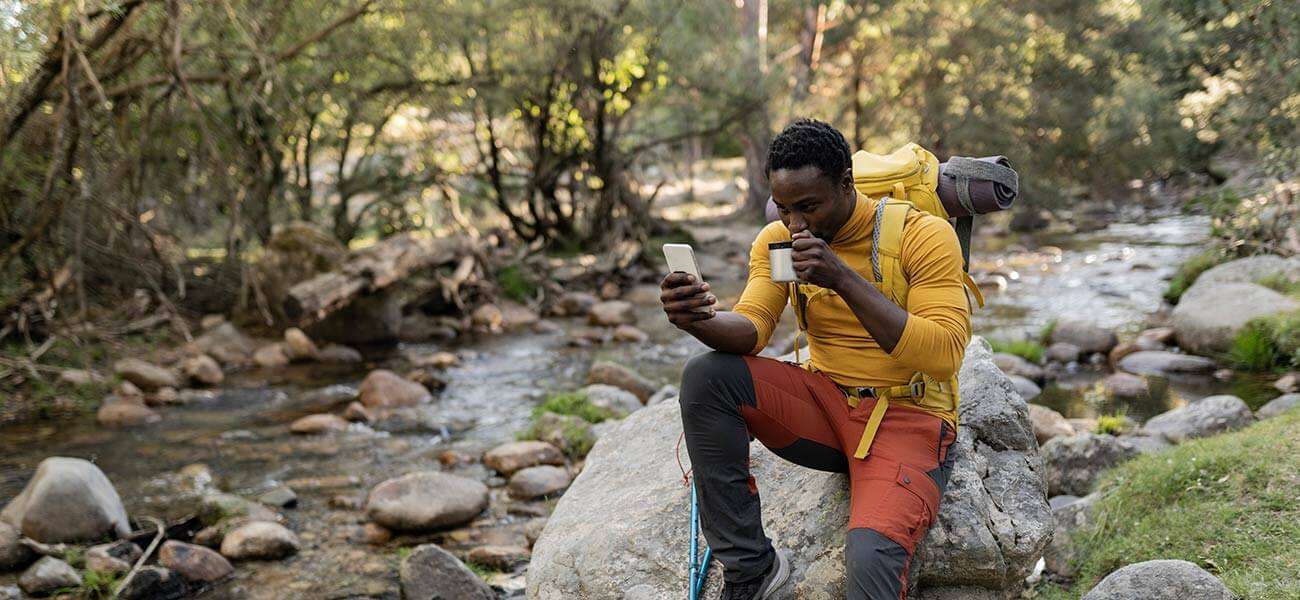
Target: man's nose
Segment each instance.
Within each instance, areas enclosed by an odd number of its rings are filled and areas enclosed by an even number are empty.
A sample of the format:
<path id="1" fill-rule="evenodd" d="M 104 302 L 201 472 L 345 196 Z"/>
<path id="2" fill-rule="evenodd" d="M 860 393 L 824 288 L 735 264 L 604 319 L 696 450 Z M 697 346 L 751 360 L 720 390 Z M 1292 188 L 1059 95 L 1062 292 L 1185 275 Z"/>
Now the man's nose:
<path id="1" fill-rule="evenodd" d="M 807 222 L 805 218 L 792 216 L 790 219 L 788 228 L 792 234 L 807 230 Z"/>

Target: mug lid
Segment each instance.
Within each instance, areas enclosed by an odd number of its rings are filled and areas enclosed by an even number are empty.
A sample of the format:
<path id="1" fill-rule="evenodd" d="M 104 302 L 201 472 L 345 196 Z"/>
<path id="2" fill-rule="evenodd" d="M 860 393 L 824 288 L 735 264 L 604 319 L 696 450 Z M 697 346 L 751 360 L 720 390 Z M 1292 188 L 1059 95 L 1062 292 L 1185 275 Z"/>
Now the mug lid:
<path id="1" fill-rule="evenodd" d="M 768 244 L 769 250 L 783 249 L 792 248 L 792 241 L 779 241 L 777 242 L 773 242 Z"/>

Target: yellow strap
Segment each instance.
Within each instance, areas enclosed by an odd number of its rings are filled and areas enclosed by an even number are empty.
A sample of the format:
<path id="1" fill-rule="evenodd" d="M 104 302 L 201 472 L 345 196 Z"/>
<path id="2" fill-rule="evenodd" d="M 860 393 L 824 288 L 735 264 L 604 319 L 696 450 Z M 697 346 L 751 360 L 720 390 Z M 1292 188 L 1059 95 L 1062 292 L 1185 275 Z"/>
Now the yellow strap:
<path id="1" fill-rule="evenodd" d="M 977 285 L 969 273 L 963 271 L 963 280 L 966 288 L 971 292 L 975 299 L 979 308 L 983 308 L 985 304 L 985 300 Z"/>
<path id="2" fill-rule="evenodd" d="M 853 457 L 859 459 L 863 459 L 869 454 L 869 450 L 878 429 L 882 421 L 889 402 L 888 397 L 884 396 L 878 398 L 864 430 L 863 434 Z"/>
<path id="3" fill-rule="evenodd" d="M 902 182 L 895 182 L 893 185 L 893 190 L 894 198 L 901 200 L 907 200 L 906 189 Z"/>
<path id="4" fill-rule="evenodd" d="M 901 258 L 901 246 L 906 216 L 913 206 L 904 202 L 889 202 L 885 207 L 881 222 L 875 225 L 880 228 L 878 255 L 882 290 L 895 304 L 905 308 L 908 284 L 902 271 Z"/>

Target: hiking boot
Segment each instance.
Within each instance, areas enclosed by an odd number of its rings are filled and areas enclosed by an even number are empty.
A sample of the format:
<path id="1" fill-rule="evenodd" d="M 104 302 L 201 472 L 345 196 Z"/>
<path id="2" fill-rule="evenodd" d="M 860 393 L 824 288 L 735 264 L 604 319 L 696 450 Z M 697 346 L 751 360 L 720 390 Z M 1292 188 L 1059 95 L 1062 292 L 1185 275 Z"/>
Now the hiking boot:
<path id="1" fill-rule="evenodd" d="M 790 570 L 788 554 L 786 550 L 777 550 L 773 563 L 763 575 L 743 582 L 725 583 L 721 593 L 720 600 L 765 600 L 771 597 L 789 578 Z"/>

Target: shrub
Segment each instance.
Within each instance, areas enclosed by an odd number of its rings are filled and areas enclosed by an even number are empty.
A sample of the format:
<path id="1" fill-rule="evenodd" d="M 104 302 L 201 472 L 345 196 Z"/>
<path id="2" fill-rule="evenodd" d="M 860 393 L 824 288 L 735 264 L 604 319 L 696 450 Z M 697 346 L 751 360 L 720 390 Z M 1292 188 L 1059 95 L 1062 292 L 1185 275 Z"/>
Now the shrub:
<path id="1" fill-rule="evenodd" d="M 611 410 L 593 405 L 589 401 L 585 393 L 579 392 L 551 393 L 542 404 L 534 408 L 533 413 L 534 420 L 547 412 L 563 415 L 571 415 L 579 417 L 592 424 L 599 423 L 616 415 Z"/>
<path id="2" fill-rule="evenodd" d="M 538 289 L 538 284 L 525 275 L 524 270 L 518 265 L 510 265 L 498 271 L 496 280 L 503 294 L 510 299 L 523 303 L 532 300 L 535 296 Z"/>
<path id="3" fill-rule="evenodd" d="M 1041 362 L 1045 349 L 1042 343 L 1032 340 L 1012 340 L 990 339 L 989 341 L 992 348 L 995 352 L 1007 353 L 1019 356 L 1036 364 Z"/>
<path id="4" fill-rule="evenodd" d="M 1236 336 L 1229 352 L 1230 359 L 1238 369 L 1253 371 L 1266 371 L 1296 367 L 1300 367 L 1300 311 L 1251 320 Z"/>
<path id="5" fill-rule="evenodd" d="M 1190 288 L 1201 274 L 1211 268 L 1227 261 L 1228 257 L 1224 252 L 1218 249 L 1209 249 L 1195 255 L 1181 265 L 1171 280 L 1168 288 L 1164 294 L 1164 298 L 1172 304 L 1176 304 L 1184 293 Z"/>

